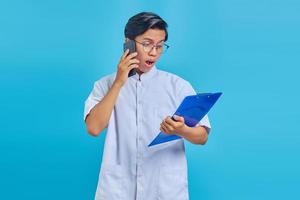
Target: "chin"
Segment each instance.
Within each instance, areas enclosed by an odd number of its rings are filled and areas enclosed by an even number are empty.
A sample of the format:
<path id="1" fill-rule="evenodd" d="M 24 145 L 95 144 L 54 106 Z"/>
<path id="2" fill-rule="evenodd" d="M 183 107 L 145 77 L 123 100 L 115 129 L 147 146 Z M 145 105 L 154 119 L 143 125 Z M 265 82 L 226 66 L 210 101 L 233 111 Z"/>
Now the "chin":
<path id="1" fill-rule="evenodd" d="M 149 67 L 146 67 L 138 68 L 139 71 L 143 73 L 145 73 L 151 70 L 153 66 Z"/>

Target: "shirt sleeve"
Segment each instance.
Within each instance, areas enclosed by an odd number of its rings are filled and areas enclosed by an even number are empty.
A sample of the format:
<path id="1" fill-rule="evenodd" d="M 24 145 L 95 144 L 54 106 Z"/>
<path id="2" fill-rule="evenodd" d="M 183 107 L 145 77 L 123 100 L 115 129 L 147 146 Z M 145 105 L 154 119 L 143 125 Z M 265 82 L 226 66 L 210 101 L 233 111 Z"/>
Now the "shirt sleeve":
<path id="1" fill-rule="evenodd" d="M 191 95 L 195 95 L 197 94 L 189 82 L 185 81 L 185 82 L 181 88 L 181 90 L 179 92 L 179 96 L 180 102 L 178 103 L 181 103 L 185 97 Z M 206 129 L 209 134 L 211 127 L 208 116 L 206 114 L 199 122 L 196 126 L 196 127 L 199 126 L 205 126 Z"/>
<path id="2" fill-rule="evenodd" d="M 97 104 L 101 101 L 106 94 L 106 93 L 103 86 L 103 81 L 99 80 L 100 81 L 96 81 L 94 84 L 93 90 L 91 92 L 85 102 L 84 109 L 84 114 L 83 119 L 85 120 L 87 116 L 94 107 Z"/>

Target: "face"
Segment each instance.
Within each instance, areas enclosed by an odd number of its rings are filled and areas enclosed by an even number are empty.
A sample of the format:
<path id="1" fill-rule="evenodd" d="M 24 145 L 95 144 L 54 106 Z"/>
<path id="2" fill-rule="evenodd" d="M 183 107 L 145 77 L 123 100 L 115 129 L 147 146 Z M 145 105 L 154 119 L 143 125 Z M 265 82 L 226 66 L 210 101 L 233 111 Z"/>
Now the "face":
<path id="1" fill-rule="evenodd" d="M 163 45 L 165 37 L 165 32 L 164 30 L 154 29 L 148 29 L 144 34 L 140 35 L 135 38 L 136 42 L 136 49 L 138 54 L 136 58 L 140 61 L 138 70 L 137 70 L 140 74 L 143 73 L 148 72 L 154 65 L 158 60 L 160 58 L 161 54 L 155 47 L 153 48 L 148 52 L 145 51 L 143 45 L 139 43 L 158 45 Z"/>

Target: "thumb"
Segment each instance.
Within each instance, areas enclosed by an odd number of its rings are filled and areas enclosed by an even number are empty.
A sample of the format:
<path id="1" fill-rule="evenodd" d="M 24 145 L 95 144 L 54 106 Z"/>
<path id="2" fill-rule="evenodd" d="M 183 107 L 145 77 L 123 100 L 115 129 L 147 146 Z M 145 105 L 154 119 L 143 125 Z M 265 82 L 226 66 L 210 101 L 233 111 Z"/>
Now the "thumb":
<path id="1" fill-rule="evenodd" d="M 173 116 L 175 120 L 180 122 L 184 122 L 184 118 L 180 116 L 176 115 Z"/>

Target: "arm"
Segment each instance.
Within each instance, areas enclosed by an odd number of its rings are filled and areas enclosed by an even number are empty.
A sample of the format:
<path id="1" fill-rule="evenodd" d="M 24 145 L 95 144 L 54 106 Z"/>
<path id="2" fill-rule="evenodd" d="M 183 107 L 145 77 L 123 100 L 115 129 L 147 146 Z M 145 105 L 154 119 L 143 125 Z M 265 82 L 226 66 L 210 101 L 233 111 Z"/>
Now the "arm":
<path id="1" fill-rule="evenodd" d="M 107 93 L 103 98 L 90 112 L 87 116 L 85 120 L 87 130 L 90 134 L 94 136 L 98 136 L 103 129 L 107 127 L 108 123 L 118 96 L 121 89 L 128 77 L 128 74 L 131 69 L 139 67 L 138 66 L 139 61 L 133 57 L 137 56 L 137 53 L 133 53 L 128 56 L 129 50 L 126 50 L 122 56 L 120 61 L 118 65 L 118 69 L 115 80 L 112 86 Z"/>
<path id="2" fill-rule="evenodd" d="M 187 140 L 194 144 L 200 144 L 204 145 L 207 142 L 208 138 L 208 133 L 207 129 L 203 126 L 192 127 L 188 127 L 184 122 L 184 117 L 175 116 L 174 117 L 176 121 L 173 120 L 169 117 L 166 118 L 161 124 L 160 130 L 165 133 L 168 134 L 175 134 L 182 137 Z"/>
<path id="3" fill-rule="evenodd" d="M 90 112 L 87 116 L 85 120 L 87 130 L 90 134 L 94 136 L 98 136 L 101 131 L 105 128 L 107 127 L 112 111 L 116 101 L 117 97 L 122 86 L 121 85 L 114 82 L 112 86 L 108 92 L 103 98 Z"/>
<path id="4" fill-rule="evenodd" d="M 182 131 L 178 135 L 189 141 L 194 144 L 200 144 L 204 145 L 207 142 L 208 138 L 208 133 L 205 127 L 203 126 L 193 127 L 189 127 L 185 125 Z"/>

